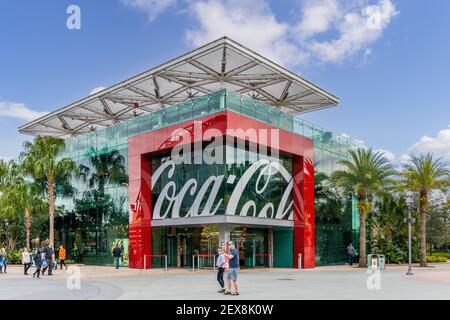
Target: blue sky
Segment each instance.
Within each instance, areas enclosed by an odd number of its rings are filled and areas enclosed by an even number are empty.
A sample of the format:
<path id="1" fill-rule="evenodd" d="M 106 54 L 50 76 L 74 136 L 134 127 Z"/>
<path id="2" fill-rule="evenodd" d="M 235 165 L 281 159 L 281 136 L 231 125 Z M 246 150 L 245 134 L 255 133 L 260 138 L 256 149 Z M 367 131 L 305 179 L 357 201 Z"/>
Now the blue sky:
<path id="1" fill-rule="evenodd" d="M 104 0 L 94 1 L 82 0 L 14 1 L 0 0 L 0 157 L 8 159 L 17 156 L 21 149 L 23 141 L 31 138 L 17 133 L 17 127 L 44 112 L 54 110 L 86 96 L 95 88 L 109 86 L 179 55 L 205 42 L 226 35 L 282 64 L 309 80 L 338 96 L 342 101 L 338 107 L 303 115 L 303 118 L 328 129 L 360 139 L 373 148 L 388 151 L 387 155 L 396 161 L 404 159 L 406 154 L 431 151 L 450 160 L 450 58 L 450 43 L 447 39 L 450 31 L 450 2 L 445 0 L 420 1 L 416 0 L 308 0 L 301 1 L 229 0 L 224 1 L 206 0 Z M 66 25 L 66 8 L 73 3 L 81 8 L 81 30 L 67 30 Z M 373 10 L 377 13 L 375 30 L 367 28 L 362 19 L 368 18 Z M 224 18 L 217 19 L 215 13 Z"/>

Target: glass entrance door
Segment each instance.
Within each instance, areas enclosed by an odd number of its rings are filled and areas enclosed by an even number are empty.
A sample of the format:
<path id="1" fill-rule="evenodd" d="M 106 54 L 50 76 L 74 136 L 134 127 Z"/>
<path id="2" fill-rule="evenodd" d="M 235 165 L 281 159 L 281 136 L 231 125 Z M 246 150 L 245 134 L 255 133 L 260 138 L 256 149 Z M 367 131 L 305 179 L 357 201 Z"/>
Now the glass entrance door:
<path id="1" fill-rule="evenodd" d="M 167 236 L 167 240 L 166 244 L 167 244 L 166 250 L 167 258 L 167 263 L 169 267 L 176 267 L 178 264 L 177 258 L 178 246 L 178 239 L 177 235 L 173 234 L 168 234 Z"/>
<path id="2" fill-rule="evenodd" d="M 182 227 L 156 227 L 152 229 L 152 254 L 155 255 L 152 259 L 153 262 L 152 267 L 164 267 L 164 256 L 167 255 L 168 266 L 173 267 L 192 268 L 193 255 L 195 255 L 195 265 L 197 269 L 200 260 L 200 268 L 212 268 L 214 264 L 214 258 L 219 242 L 218 238 L 219 236 L 218 228 L 215 224 L 202 227 L 194 227 L 190 226 Z"/>
<path id="3" fill-rule="evenodd" d="M 231 240 L 234 241 L 239 252 L 240 264 L 241 267 L 251 268 L 260 267 L 269 267 L 268 236 L 268 230 L 264 228 L 255 228 L 235 227 L 231 233 Z"/>
<path id="4" fill-rule="evenodd" d="M 185 232 L 185 229 L 184 232 L 177 233 L 178 239 L 178 257 L 177 255 L 178 261 L 177 266 L 183 268 L 188 267 L 192 267 L 192 233 L 190 232 Z"/>

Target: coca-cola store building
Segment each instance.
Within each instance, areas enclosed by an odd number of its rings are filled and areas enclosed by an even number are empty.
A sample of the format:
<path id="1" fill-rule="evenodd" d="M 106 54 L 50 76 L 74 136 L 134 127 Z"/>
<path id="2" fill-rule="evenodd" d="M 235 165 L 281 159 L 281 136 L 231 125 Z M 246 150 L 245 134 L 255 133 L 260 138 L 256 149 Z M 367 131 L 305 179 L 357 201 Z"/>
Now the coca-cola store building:
<path id="1" fill-rule="evenodd" d="M 19 128 L 24 133 L 58 136 L 66 140 L 66 148 L 61 157 L 72 157 L 80 167 L 81 178 L 72 179 L 77 192 L 73 198 L 61 197 L 58 203 L 63 213 L 57 219 L 56 245 L 65 244 L 71 256 L 86 263 L 109 263 L 111 248 L 118 243 L 124 250 L 123 264 L 133 268 L 172 267 L 212 267 L 217 248 L 232 240 L 240 251 L 241 267 L 297 267 L 299 262 L 305 268 L 344 261 L 345 245 L 355 239 L 358 230 L 357 213 L 352 199 L 341 199 L 341 207 L 336 207 L 336 199 L 328 199 L 320 189 L 322 180 L 336 169 L 338 161 L 348 157 L 348 150 L 357 146 L 351 141 L 299 119 L 297 114 L 337 105 L 338 99 L 307 81 L 227 38 L 222 38 L 182 56 L 54 112 Z"/>

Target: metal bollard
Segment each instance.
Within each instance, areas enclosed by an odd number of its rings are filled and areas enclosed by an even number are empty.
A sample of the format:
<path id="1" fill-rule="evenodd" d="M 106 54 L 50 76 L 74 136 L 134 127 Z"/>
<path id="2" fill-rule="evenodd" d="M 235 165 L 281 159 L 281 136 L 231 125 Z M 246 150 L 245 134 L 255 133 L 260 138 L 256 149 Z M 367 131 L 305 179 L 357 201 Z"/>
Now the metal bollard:
<path id="1" fill-rule="evenodd" d="M 298 269 L 302 269 L 302 254 L 298 254 Z"/>
<path id="2" fill-rule="evenodd" d="M 165 271 L 168 271 L 168 260 L 167 262 L 168 258 L 167 260 L 167 255 L 163 256 L 165 257 Z"/>

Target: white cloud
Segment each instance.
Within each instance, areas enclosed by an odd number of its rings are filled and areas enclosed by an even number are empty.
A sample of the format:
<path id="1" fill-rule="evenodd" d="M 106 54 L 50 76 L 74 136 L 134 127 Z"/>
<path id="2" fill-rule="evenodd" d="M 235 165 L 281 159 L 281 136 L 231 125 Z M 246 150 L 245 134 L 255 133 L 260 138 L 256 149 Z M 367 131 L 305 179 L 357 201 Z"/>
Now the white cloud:
<path id="1" fill-rule="evenodd" d="M 410 155 L 420 156 L 422 154 L 432 153 L 435 157 L 442 157 L 444 161 L 450 161 L 450 124 L 449 127 L 439 131 L 435 137 L 424 136 L 421 138 L 408 149 L 408 153 L 403 154 L 397 158 L 396 154 L 388 150 L 382 149 L 378 149 L 374 151 L 380 151 L 385 153 L 385 157 L 391 161 L 395 163 L 402 164 L 408 163 L 411 159 Z"/>
<path id="2" fill-rule="evenodd" d="M 99 86 L 101 87 L 97 87 L 91 90 L 89 94 L 90 95 L 97 93 L 105 89 L 107 87 Z"/>
<path id="3" fill-rule="evenodd" d="M 11 117 L 21 119 L 28 121 L 31 121 L 47 114 L 49 112 L 43 112 L 35 111 L 27 107 L 25 104 L 21 103 L 11 102 L 0 100 L 0 116 Z"/>
<path id="4" fill-rule="evenodd" d="M 380 0 L 377 5 L 373 5 L 362 7 L 359 12 L 355 10 L 349 11 L 342 11 L 340 17 L 334 26 L 338 33 L 338 38 L 322 41 L 313 40 L 313 42 L 306 44 L 311 53 L 318 57 L 321 62 L 339 62 L 359 51 L 367 53 L 366 49 L 380 37 L 394 16 L 398 14 L 393 3 L 389 0 Z"/>
<path id="5" fill-rule="evenodd" d="M 298 36 L 302 39 L 308 38 L 322 32 L 328 31 L 342 14 L 339 8 L 339 1 L 335 0 L 307 0 L 302 3 L 302 18 L 297 27 Z"/>
<path id="6" fill-rule="evenodd" d="M 335 63 L 340 62 L 360 52 L 363 60 L 371 54 L 370 45 L 380 38 L 394 16 L 398 14 L 392 0 L 306 0 L 302 2 L 298 14 L 300 18 L 294 22 L 282 21 L 277 18 L 271 9 L 267 0 L 203 0 L 177 1 L 185 6 L 184 12 L 191 14 L 198 26 L 189 28 L 185 35 L 188 42 L 193 46 L 197 46 L 224 36 L 227 36 L 282 64 L 291 66 L 304 65 L 313 61 L 318 61 L 322 63 Z M 124 4 L 146 12 L 151 20 L 155 19 L 158 14 L 175 5 L 177 0 L 120 0 Z"/>
<path id="7" fill-rule="evenodd" d="M 388 160 L 392 162 L 395 162 L 396 160 L 396 154 L 391 151 L 383 149 L 378 149 L 374 151 L 377 152 L 383 153 L 383 156 Z"/>
<path id="8" fill-rule="evenodd" d="M 219 38 L 225 35 L 245 45 L 267 57 L 279 63 L 292 65 L 306 62 L 307 54 L 294 44 L 289 38 L 289 24 L 278 21 L 272 12 L 268 4 L 263 1 L 253 0 L 230 0 L 222 1 L 212 0 L 192 2 L 189 10 L 199 23 L 199 27 L 191 29 L 186 33 L 187 40 L 194 46 L 199 46 L 208 42 Z"/>
<path id="9" fill-rule="evenodd" d="M 408 150 L 410 154 L 417 155 L 424 154 L 429 152 L 433 154 L 438 157 L 443 157 L 446 161 L 450 161 L 450 124 L 448 127 L 438 132 L 436 136 L 432 137 L 427 136 L 423 136 L 420 140 L 411 146 L 409 150 Z"/>
<path id="10" fill-rule="evenodd" d="M 359 139 L 352 139 L 352 142 L 355 144 L 359 145 L 359 147 L 366 148 L 367 146 L 363 140 Z"/>
<path id="11" fill-rule="evenodd" d="M 158 15 L 163 12 L 170 7 L 176 4 L 177 0 L 121 0 L 122 3 L 128 6 L 144 11 L 147 15 L 150 22 L 154 20 Z"/>
<path id="12" fill-rule="evenodd" d="M 404 164 L 409 162 L 411 158 L 410 157 L 408 154 L 404 154 L 400 156 L 398 161 L 400 164 Z"/>

